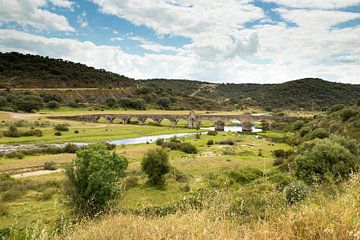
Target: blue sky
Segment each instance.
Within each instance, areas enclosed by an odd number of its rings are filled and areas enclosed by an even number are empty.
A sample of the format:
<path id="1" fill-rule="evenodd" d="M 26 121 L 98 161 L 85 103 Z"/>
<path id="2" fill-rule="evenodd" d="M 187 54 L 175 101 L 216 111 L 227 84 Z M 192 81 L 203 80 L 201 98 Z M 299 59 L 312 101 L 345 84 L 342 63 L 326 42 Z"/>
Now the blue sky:
<path id="1" fill-rule="evenodd" d="M 360 84 L 360 2 L 356 0 L 231 0 L 216 1 L 202 0 L 14 0 L 0 0 L 0 52 L 16 51 L 66 59 L 115 72 L 139 79 L 163 77 L 168 78 L 194 79 L 215 82 L 236 82 L 273 83 L 308 77 L 318 77 L 333 81 Z"/>

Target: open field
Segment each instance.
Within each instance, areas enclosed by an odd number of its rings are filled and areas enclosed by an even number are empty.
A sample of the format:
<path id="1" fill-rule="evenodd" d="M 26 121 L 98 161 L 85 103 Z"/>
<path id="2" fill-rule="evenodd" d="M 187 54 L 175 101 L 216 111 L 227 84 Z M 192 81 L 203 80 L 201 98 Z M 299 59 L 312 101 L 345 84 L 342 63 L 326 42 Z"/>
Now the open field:
<path id="1" fill-rule="evenodd" d="M 188 154 L 177 151 L 169 151 L 170 162 L 173 167 L 186 175 L 189 180 L 186 184 L 190 186 L 191 192 L 185 192 L 182 189 L 185 183 L 178 183 L 169 174 L 166 189 L 162 190 L 150 187 L 145 184 L 146 178 L 141 174 L 138 178 L 138 185 L 129 189 L 122 197 L 119 201 L 119 209 L 137 209 L 148 206 L 169 204 L 173 201 L 179 200 L 187 196 L 193 191 L 208 185 L 210 175 L 220 175 L 235 169 L 240 169 L 250 166 L 259 168 L 266 172 L 271 171 L 273 158 L 271 154 L 272 150 L 278 148 L 289 149 L 289 145 L 278 143 L 272 143 L 263 139 L 258 139 L 251 135 L 238 135 L 231 133 L 221 133 L 215 136 L 202 135 L 200 139 L 195 139 L 195 136 L 185 137 L 186 141 L 193 143 L 199 150 L 199 154 Z M 4 203 L 11 214 L 0 217 L 0 229 L 16 225 L 19 226 L 24 226 L 31 222 L 35 224 L 36 222 L 40 223 L 53 222 L 49 216 L 58 216 L 66 213 L 66 209 L 62 204 L 62 198 L 60 192 L 53 195 L 50 200 L 42 201 L 38 201 L 38 193 L 31 191 L 27 191 L 13 200 Z M 54 155 L 50 155 L 28 156 L 23 159 L 0 159 L 0 171 L 11 171 L 23 168 L 41 168 L 45 161 L 53 161 L 59 164 L 71 162 L 75 154 L 58 154 Z M 153 143 L 149 144 L 130 145 L 122 147 L 117 147 L 116 152 L 126 157 L 129 161 L 128 172 L 140 172 L 140 163 L 145 153 L 150 149 L 160 148 Z M 61 185 L 64 178 L 64 173 L 55 173 L 53 174 L 35 177 L 29 177 L 18 180 L 21 182 L 53 181 Z M 214 145 L 209 147 L 205 144 L 211 139 L 216 142 L 230 139 L 236 142 L 235 146 Z M 38 213 L 33 217 L 29 218 L 28 215 L 32 210 Z M 16 216 L 13 221 L 8 221 L 9 216 Z M 128 125 L 133 130 L 138 126 Z M 262 157 L 257 156 L 261 148 Z M 228 151 L 230 155 L 224 155 L 224 151 Z M 152 127 L 162 129 L 165 127 Z M 23 220 L 21 216 L 25 217 Z"/>

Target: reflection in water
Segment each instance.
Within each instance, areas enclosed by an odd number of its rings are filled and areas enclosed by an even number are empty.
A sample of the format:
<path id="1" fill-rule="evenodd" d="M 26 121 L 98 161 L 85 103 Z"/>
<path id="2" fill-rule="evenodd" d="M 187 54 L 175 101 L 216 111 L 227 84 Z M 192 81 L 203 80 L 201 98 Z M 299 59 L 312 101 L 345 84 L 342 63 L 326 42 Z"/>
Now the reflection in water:
<path id="1" fill-rule="evenodd" d="M 177 134 L 168 134 L 152 136 L 147 136 L 136 138 L 120 139 L 122 140 L 109 141 L 109 143 L 117 145 L 140 144 L 149 142 L 150 143 L 154 142 L 158 139 L 162 138 L 164 139 L 168 139 L 175 136 L 178 137 L 182 137 L 191 135 L 195 135 L 197 133 L 179 133 Z M 242 132 L 242 128 L 239 126 L 225 126 L 223 131 L 230 132 Z M 263 130 L 254 128 L 253 127 L 252 132 L 260 132 Z M 207 130 L 213 130 L 216 128 L 212 127 L 208 127 L 210 128 L 202 128 L 200 129 Z M 201 133 L 206 135 L 206 132 Z"/>

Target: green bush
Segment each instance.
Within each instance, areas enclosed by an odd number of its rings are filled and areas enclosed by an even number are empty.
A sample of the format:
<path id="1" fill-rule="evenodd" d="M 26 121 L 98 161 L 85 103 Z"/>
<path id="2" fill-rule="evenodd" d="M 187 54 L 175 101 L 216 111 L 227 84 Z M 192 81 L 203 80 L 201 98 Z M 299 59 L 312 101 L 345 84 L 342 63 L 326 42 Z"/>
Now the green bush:
<path id="1" fill-rule="evenodd" d="M 58 131 L 53 134 L 56 136 L 62 136 L 62 133 Z"/>
<path id="2" fill-rule="evenodd" d="M 64 148 L 64 152 L 69 153 L 76 153 L 78 151 L 79 147 L 77 145 L 70 143 L 69 143 L 65 145 Z"/>
<path id="3" fill-rule="evenodd" d="M 349 120 L 353 117 L 359 114 L 359 111 L 349 107 L 344 109 L 340 112 L 340 115 L 342 122 L 345 122 Z"/>
<path id="4" fill-rule="evenodd" d="M 235 171 L 235 170 L 230 173 L 230 176 L 235 182 L 245 184 L 250 182 L 263 176 L 263 172 L 260 170 L 256 168 L 249 167 L 247 168 L 242 169 Z"/>
<path id="5" fill-rule="evenodd" d="M 301 129 L 304 125 L 304 121 L 299 120 L 295 122 L 292 124 L 292 129 L 293 131 L 297 131 Z"/>
<path id="6" fill-rule="evenodd" d="M 164 144 L 165 140 L 162 138 L 158 138 L 155 143 L 157 144 L 155 145 L 162 146 Z"/>
<path id="7" fill-rule="evenodd" d="M 44 163 L 44 170 L 56 170 L 57 168 L 57 164 L 53 161 L 47 161 L 45 162 Z"/>
<path id="8" fill-rule="evenodd" d="M 226 145 L 235 145 L 234 141 L 232 140 L 223 140 L 225 141 L 221 141 L 217 144 Z"/>
<path id="9" fill-rule="evenodd" d="M 59 103 L 57 101 L 53 100 L 51 102 L 50 100 L 47 104 L 47 107 L 51 109 L 55 109 L 59 108 Z"/>
<path id="10" fill-rule="evenodd" d="M 76 134 L 79 134 L 79 131 L 78 130 L 74 130 L 75 135 Z"/>
<path id="11" fill-rule="evenodd" d="M 285 187 L 284 192 L 285 197 L 287 201 L 289 204 L 293 204 L 303 200 L 309 195 L 309 190 L 306 184 L 305 184 L 301 182 L 293 182 L 291 183 Z"/>
<path id="12" fill-rule="evenodd" d="M 198 151 L 196 147 L 190 143 L 182 143 L 180 149 L 182 151 L 189 154 L 194 154 L 198 153 Z"/>
<path id="13" fill-rule="evenodd" d="M 66 175 L 68 179 L 65 191 L 71 204 L 74 208 L 75 212 L 83 216 L 88 216 L 92 217 L 97 215 L 108 209 L 112 202 L 116 197 L 119 192 L 118 181 L 123 176 L 129 162 L 125 158 L 120 156 L 115 153 L 110 154 L 104 145 L 90 145 L 85 148 L 78 151 L 73 164 L 66 167 Z"/>
<path id="14" fill-rule="evenodd" d="M 315 138 L 323 139 L 329 137 L 329 135 L 327 131 L 323 128 L 318 128 L 314 130 L 313 130 L 310 135 L 310 139 L 317 139 Z"/>
<path id="15" fill-rule="evenodd" d="M 35 110 L 39 110 L 43 107 L 44 103 L 42 98 L 36 95 L 19 95 L 13 102 L 13 103 L 16 109 L 22 111 L 27 112 L 31 112 Z"/>
<path id="16" fill-rule="evenodd" d="M 214 145 L 214 141 L 212 140 L 208 140 L 207 143 L 208 146 L 213 145 Z"/>
<path id="17" fill-rule="evenodd" d="M 56 131 L 63 131 L 64 132 L 69 131 L 69 129 L 67 125 L 65 124 L 56 124 L 54 128 Z"/>
<path id="18" fill-rule="evenodd" d="M 320 182 L 328 180 L 338 182 L 348 178 L 352 173 L 357 171 L 359 167 L 359 163 L 358 156 L 353 154 L 358 152 L 358 148 L 348 139 L 338 137 L 338 139 L 316 139 L 303 143 L 299 150 L 299 154 L 296 159 L 296 170 L 295 175 L 300 179 L 308 183 Z"/>
<path id="19" fill-rule="evenodd" d="M 219 133 L 217 131 L 213 131 L 211 130 L 207 132 L 207 135 L 214 136 L 215 136 Z"/>
<path id="20" fill-rule="evenodd" d="M 312 130 L 308 127 L 304 127 L 300 129 L 299 133 L 301 137 L 303 137 L 311 131 Z"/>
<path id="21" fill-rule="evenodd" d="M 165 180 L 164 175 L 169 172 L 170 168 L 170 166 L 168 158 L 168 154 L 165 150 L 161 149 L 157 149 L 155 150 L 150 150 L 145 156 L 141 164 L 142 168 L 143 171 L 147 174 L 148 178 L 148 183 L 153 186 L 162 186 L 165 184 Z"/>

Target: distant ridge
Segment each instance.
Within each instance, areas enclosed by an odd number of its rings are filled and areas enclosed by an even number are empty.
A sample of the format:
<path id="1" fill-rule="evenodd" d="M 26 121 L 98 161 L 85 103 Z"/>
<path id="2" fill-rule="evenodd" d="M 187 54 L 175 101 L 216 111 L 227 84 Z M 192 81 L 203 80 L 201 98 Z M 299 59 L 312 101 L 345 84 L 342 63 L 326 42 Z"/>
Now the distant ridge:
<path id="1" fill-rule="evenodd" d="M 13 53 L 0 53 L 0 88 L 22 88 L 26 89 L 57 88 L 73 89 L 80 88 L 119 89 L 127 89 L 120 94 L 114 92 L 111 96 L 115 98 L 132 98 L 143 99 L 148 105 L 156 107 L 160 98 L 168 102 L 165 106 L 174 109 L 212 109 L 229 110 L 252 106 L 266 107 L 270 109 L 301 109 L 299 108 L 318 110 L 340 103 L 347 104 L 354 104 L 360 97 L 360 85 L 354 85 L 330 82 L 316 78 L 301 79 L 278 84 L 238 84 L 230 83 L 220 84 L 189 80 L 154 79 L 144 80 L 137 80 L 103 70 L 99 70 L 79 63 L 39 56 L 12 52 Z M 103 92 L 102 96 L 95 100 L 103 104 L 105 96 Z"/>

